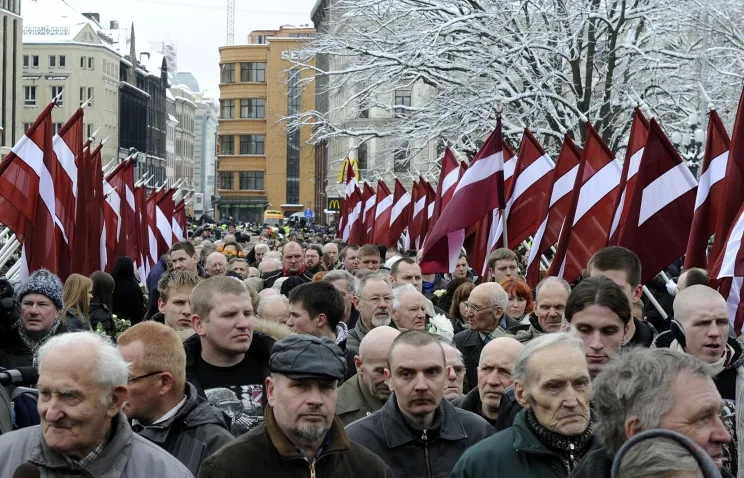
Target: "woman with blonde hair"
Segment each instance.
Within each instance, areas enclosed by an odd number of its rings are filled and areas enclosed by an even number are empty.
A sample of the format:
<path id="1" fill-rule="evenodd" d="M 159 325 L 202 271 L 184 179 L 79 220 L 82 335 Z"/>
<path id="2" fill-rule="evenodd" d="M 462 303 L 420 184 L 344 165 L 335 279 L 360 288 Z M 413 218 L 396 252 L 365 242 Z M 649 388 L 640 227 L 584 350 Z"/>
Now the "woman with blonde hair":
<path id="1" fill-rule="evenodd" d="M 92 285 L 91 279 L 79 274 L 71 274 L 65 282 L 63 290 L 63 297 L 64 307 L 60 315 L 63 323 L 69 332 L 73 332 L 91 330 L 89 315 L 89 305 L 91 297 Z"/>

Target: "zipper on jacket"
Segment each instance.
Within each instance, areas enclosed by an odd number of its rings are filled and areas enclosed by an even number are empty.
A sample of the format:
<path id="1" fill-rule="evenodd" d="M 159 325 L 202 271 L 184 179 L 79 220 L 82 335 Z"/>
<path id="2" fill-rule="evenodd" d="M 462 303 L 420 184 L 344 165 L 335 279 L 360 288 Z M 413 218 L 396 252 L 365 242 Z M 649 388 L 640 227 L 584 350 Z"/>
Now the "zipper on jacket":
<path id="1" fill-rule="evenodd" d="M 314 462 L 310 464 L 310 478 L 316 478 L 315 463 L 316 462 Z"/>
<path id="2" fill-rule="evenodd" d="M 431 468 L 430 456 L 428 446 L 427 437 L 428 439 L 427 433 L 427 429 L 424 429 L 421 436 L 421 439 L 424 443 L 424 448 L 426 467 L 427 477 L 432 478 L 433 476 Z"/>

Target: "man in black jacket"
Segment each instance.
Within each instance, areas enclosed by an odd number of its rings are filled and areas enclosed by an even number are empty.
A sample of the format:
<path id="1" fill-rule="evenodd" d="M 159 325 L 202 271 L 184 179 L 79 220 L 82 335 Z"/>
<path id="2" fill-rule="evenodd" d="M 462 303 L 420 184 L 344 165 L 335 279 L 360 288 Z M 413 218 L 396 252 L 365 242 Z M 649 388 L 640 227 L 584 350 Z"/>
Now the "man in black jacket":
<path id="1" fill-rule="evenodd" d="M 122 410 L 132 422 L 133 430 L 141 436 L 159 445 L 186 466 L 192 474 L 196 475 L 202 462 L 221 447 L 233 440 L 224 413 L 199 396 L 194 386 L 186 382 L 185 371 L 186 358 L 181 341 L 175 331 L 168 326 L 151 321 L 146 321 L 129 328 L 119 337 L 117 346 L 124 359 L 130 363 L 130 375 L 127 400 Z"/>
<path id="2" fill-rule="evenodd" d="M 192 323 L 196 334 L 185 341 L 187 380 L 212 403 L 228 414 L 233 420 L 231 430 L 235 437 L 250 430 L 263 423 L 263 413 L 265 405 L 264 381 L 268 375 L 268 362 L 274 340 L 265 335 L 253 331 L 255 317 L 249 293 L 242 282 L 226 276 L 217 276 L 205 280 L 195 287 L 191 294 Z"/>
<path id="3" fill-rule="evenodd" d="M 417 330 L 409 330 L 399 335 L 393 342 L 388 355 L 388 363 L 384 373 L 393 393 L 381 410 L 350 424 L 346 428 L 349 438 L 380 456 L 390 466 L 394 477 L 426 476 L 435 477 L 449 476 L 457 461 L 465 450 L 493 433 L 493 428 L 482 418 L 470 412 L 456 408 L 442 397 L 446 380 L 446 370 L 444 352 L 438 340 L 430 333 Z"/>
<path id="4" fill-rule="evenodd" d="M 264 282 L 264 288 L 272 288 L 276 280 L 282 277 L 296 277 L 299 283 L 312 282 L 312 274 L 306 270 L 302 247 L 298 242 L 291 241 L 286 243 L 282 250 L 282 269 L 266 273 L 261 276 Z"/>

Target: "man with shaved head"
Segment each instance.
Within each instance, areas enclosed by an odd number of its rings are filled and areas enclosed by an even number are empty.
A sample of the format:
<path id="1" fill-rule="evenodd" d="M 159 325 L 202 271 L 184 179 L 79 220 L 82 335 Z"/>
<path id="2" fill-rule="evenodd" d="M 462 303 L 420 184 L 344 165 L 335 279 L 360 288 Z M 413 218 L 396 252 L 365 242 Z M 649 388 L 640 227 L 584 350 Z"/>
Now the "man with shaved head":
<path id="1" fill-rule="evenodd" d="M 736 445 L 739 439 L 736 424 L 736 414 L 744 412 L 743 406 L 737 396 L 737 375 L 744 378 L 744 347 L 737 339 L 729 336 L 730 325 L 726 301 L 719 292 L 705 285 L 692 285 L 681 290 L 676 296 L 674 302 L 674 319 L 669 330 L 657 336 L 654 342 L 654 347 L 667 348 L 689 354 L 710 365 L 716 373 L 714 379 L 717 389 L 724 401 L 724 405 L 721 409 L 721 417 L 725 426 L 734 439 Z M 734 444 L 723 445 L 727 468 L 736 475 L 736 449 Z"/>
<path id="2" fill-rule="evenodd" d="M 369 415 L 382 408 L 391 393 L 389 388 L 385 381 L 384 371 L 390 346 L 397 336 L 400 335 L 400 331 L 388 326 L 379 326 L 369 331 L 360 343 L 359 354 L 354 357 L 357 372 L 356 376 L 345 382 L 338 390 L 338 398 L 336 408 L 336 413 L 345 425 Z"/>
<path id="3" fill-rule="evenodd" d="M 473 388 L 463 399 L 459 404 L 460 408 L 476 413 L 488 421 L 492 426 L 496 427 L 501 402 L 505 389 L 513 383 L 512 374 L 512 368 L 523 347 L 522 343 L 511 337 L 499 337 L 486 344 L 481 353 L 477 374 L 478 380 L 477 388 Z"/>
<path id="4" fill-rule="evenodd" d="M 312 275 L 306 268 L 302 247 L 298 242 L 292 241 L 288 241 L 282 249 L 281 258 L 282 268 L 262 275 L 264 282 L 264 288 L 271 288 L 278 279 L 284 277 L 297 277 L 296 285 L 312 281 Z"/>
<path id="5" fill-rule="evenodd" d="M 476 286 L 472 291 L 467 302 L 463 303 L 466 309 L 464 317 L 470 329 L 455 334 L 454 340 L 455 344 L 462 353 L 466 367 L 466 392 L 477 386 L 477 369 L 482 350 L 487 343 L 499 337 L 506 335 L 509 328 L 518 326 L 519 322 L 507 316 L 504 312 L 508 303 L 508 295 L 500 285 L 494 282 L 488 282 Z"/>

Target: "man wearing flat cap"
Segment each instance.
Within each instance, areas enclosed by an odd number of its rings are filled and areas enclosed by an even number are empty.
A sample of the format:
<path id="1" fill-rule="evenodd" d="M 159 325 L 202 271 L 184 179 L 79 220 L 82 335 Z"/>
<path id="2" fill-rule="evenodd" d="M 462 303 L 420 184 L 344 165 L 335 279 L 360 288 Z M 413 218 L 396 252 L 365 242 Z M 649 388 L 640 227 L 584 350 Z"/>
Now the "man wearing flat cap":
<path id="1" fill-rule="evenodd" d="M 265 408 L 263 424 L 235 440 L 204 461 L 197 478 L 222 478 L 246 476 L 246 470 L 256 476 L 386 477 L 392 477 L 390 470 L 377 455 L 349 440 L 340 419 L 335 415 L 338 383 L 344 379 L 347 366 L 343 351 L 330 339 L 304 335 L 292 335 L 276 343 L 272 350 L 269 366 L 271 374 L 266 380 L 268 404 Z"/>

